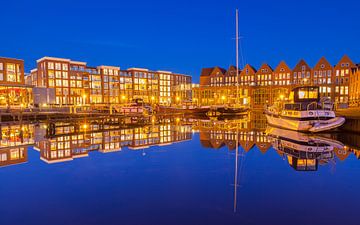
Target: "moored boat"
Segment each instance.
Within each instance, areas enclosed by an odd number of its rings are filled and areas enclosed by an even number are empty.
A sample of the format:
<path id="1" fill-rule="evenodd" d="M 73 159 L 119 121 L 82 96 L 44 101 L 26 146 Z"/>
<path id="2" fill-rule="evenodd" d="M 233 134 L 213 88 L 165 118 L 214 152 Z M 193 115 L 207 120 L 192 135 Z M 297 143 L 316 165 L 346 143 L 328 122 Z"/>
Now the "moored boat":
<path id="1" fill-rule="evenodd" d="M 307 86 L 303 87 L 294 88 L 291 92 L 289 99 L 290 102 L 284 102 L 280 101 L 265 109 L 265 113 L 268 123 L 271 125 L 287 129 L 305 132 L 317 132 L 328 131 L 342 126 L 345 122 L 345 118 L 341 117 L 336 117 L 335 113 L 333 110 L 333 103 L 327 98 L 320 98 L 319 87 L 313 86 Z"/>

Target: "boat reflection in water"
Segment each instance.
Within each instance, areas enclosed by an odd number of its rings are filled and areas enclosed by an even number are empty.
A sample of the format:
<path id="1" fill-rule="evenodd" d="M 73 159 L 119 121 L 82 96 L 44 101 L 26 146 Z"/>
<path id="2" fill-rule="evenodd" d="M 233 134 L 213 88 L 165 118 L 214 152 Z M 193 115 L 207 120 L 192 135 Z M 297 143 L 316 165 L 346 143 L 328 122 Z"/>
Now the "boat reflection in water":
<path id="1" fill-rule="evenodd" d="M 299 133 L 294 131 L 271 127 L 267 127 L 266 119 L 262 113 L 251 112 L 247 116 L 243 116 L 232 119 L 216 120 L 205 118 L 182 117 L 178 118 L 156 118 L 146 123 L 126 126 L 110 120 L 102 121 L 83 121 L 79 122 L 65 121 L 48 124 L 41 124 L 36 126 L 32 124 L 1 124 L 0 129 L 0 166 L 11 165 L 28 162 L 28 147 L 31 146 L 40 153 L 40 159 L 47 163 L 56 163 L 69 161 L 82 157 L 88 157 L 90 152 L 96 151 L 106 153 L 121 151 L 124 147 L 130 150 L 141 150 L 145 154 L 145 149 L 154 146 L 161 146 L 165 149 L 167 145 L 192 139 L 194 133 L 199 133 L 199 140 L 204 148 L 220 149 L 226 146 L 231 153 L 235 151 L 236 155 L 243 156 L 253 149 L 258 149 L 264 154 L 270 150 L 276 150 L 281 156 L 286 158 L 289 163 L 295 170 L 304 171 L 316 171 L 320 165 L 335 161 L 335 156 L 342 161 L 353 153 L 358 159 L 360 155 L 359 147 L 360 143 L 360 137 L 353 135 L 340 136 L 335 133 L 325 135 L 321 134 L 316 135 Z M 346 146 L 337 140 L 342 141 Z"/>
<path id="2" fill-rule="evenodd" d="M 324 137 L 313 135 L 306 134 L 284 129 L 276 128 L 269 126 L 266 131 L 266 133 L 274 149 L 281 155 L 287 158 L 289 165 L 298 171 L 316 171 L 319 164 L 326 164 L 334 160 L 335 150 L 344 150 L 344 146 L 342 143 L 335 140 Z"/>

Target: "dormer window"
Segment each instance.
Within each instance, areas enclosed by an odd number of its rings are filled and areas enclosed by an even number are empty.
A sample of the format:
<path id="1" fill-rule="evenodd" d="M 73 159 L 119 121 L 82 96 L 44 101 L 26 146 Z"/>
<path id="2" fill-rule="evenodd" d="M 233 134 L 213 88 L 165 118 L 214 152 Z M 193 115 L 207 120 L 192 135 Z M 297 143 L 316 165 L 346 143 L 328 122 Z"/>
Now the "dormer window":
<path id="1" fill-rule="evenodd" d="M 302 66 L 302 71 L 305 71 L 306 67 L 304 66 Z"/>

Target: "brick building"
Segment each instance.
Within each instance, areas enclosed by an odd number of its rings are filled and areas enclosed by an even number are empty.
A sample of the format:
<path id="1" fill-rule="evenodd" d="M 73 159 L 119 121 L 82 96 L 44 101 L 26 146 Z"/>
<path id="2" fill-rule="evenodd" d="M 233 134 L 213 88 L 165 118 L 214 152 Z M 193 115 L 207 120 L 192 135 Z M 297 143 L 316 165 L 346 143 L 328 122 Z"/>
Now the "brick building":
<path id="1" fill-rule="evenodd" d="M 270 65 L 265 63 L 257 70 L 248 63 L 239 73 L 239 103 L 254 108 L 261 108 L 266 104 L 271 104 L 275 101 L 287 98 L 289 93 L 294 87 L 308 85 L 314 85 L 319 86 L 321 97 L 329 97 L 337 106 L 342 107 L 346 106 L 349 102 L 349 89 L 352 89 L 350 96 L 352 102 L 359 98 L 356 94 L 360 86 L 356 81 L 359 70 L 349 57 L 345 55 L 341 59 L 334 67 L 323 56 L 312 69 L 304 60 L 300 60 L 292 70 L 283 60 L 273 71 Z M 200 86 L 194 89 L 194 92 L 197 97 L 197 102 L 202 105 L 223 104 L 234 105 L 237 87 L 236 88 L 237 78 L 233 77 L 235 67 L 230 67 L 228 71 L 225 71 L 219 67 L 203 69 L 200 76 Z"/>

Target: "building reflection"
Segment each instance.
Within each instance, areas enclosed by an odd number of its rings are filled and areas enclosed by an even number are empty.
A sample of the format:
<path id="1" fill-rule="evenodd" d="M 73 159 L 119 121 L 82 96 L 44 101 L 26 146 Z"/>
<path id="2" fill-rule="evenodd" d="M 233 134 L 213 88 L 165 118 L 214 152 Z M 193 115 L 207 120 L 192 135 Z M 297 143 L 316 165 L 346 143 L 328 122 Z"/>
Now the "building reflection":
<path id="1" fill-rule="evenodd" d="M 19 164 L 24 163 L 28 161 L 28 146 L 34 144 L 34 125 L 4 124 L 0 125 L 0 167 Z"/>
<path id="2" fill-rule="evenodd" d="M 345 145 L 341 142 L 347 143 L 351 140 L 354 146 L 360 146 L 360 136 L 348 135 L 337 135 L 337 133 L 316 135 L 308 135 L 292 131 L 274 128 L 268 128 L 266 120 L 261 112 L 252 112 L 246 117 L 233 120 L 213 121 L 215 120 L 200 120 L 196 122 L 194 127 L 199 133 L 201 145 L 206 148 L 219 149 L 225 147 L 230 151 L 234 150 L 237 143 L 246 153 L 254 149 L 258 150 L 264 154 L 272 147 L 280 156 L 287 160 L 288 164 L 294 169 L 298 171 L 314 171 L 318 170 L 319 165 L 324 165 L 330 162 L 335 162 L 335 157 L 343 161 L 352 153 L 360 159 L 360 147 L 356 148 Z M 345 140 L 341 140 L 340 136 L 346 136 Z"/>
<path id="3" fill-rule="evenodd" d="M 267 129 L 266 119 L 261 112 L 252 112 L 243 117 L 218 119 L 206 118 L 156 118 L 146 123 L 132 126 L 119 124 L 119 121 L 109 120 L 100 121 L 60 122 L 36 125 L 30 124 L 0 124 L 0 166 L 12 165 L 28 161 L 27 152 L 29 146 L 33 146 L 35 150 L 39 151 L 40 159 L 48 163 L 55 163 L 69 161 L 82 157 L 88 157 L 90 152 L 96 151 L 102 153 L 108 153 L 121 151 L 125 148 L 133 151 L 146 149 L 153 146 L 164 146 L 192 139 L 192 133 L 199 133 L 200 142 L 203 147 L 217 150 L 225 148 L 230 152 L 235 152 L 237 145 L 240 150 L 239 155 L 246 154 L 251 151 L 259 151 L 264 155 L 269 151 L 275 151 L 288 162 L 291 167 L 300 171 L 315 171 L 321 166 L 337 159 L 343 161 L 352 155 L 360 159 L 360 134 L 342 135 L 338 133 L 322 134 L 310 136 L 291 131 L 276 129 Z"/>
<path id="4" fill-rule="evenodd" d="M 266 119 L 263 117 L 262 112 L 251 112 L 248 116 L 241 118 L 233 120 L 216 121 L 210 120 L 199 120 L 196 124 L 196 130 L 198 130 L 200 134 L 200 141 L 203 147 L 210 148 L 219 149 L 226 145 L 229 150 L 234 150 L 236 145 L 236 139 L 239 143 L 239 146 L 243 148 L 247 153 L 256 146 L 261 152 L 265 153 L 271 146 L 270 142 L 264 132 L 266 128 Z"/>
<path id="5" fill-rule="evenodd" d="M 55 130 L 54 134 L 46 139 L 39 141 L 35 143 L 35 148 L 40 151 L 41 159 L 48 163 L 53 163 L 69 161 L 81 157 L 87 157 L 90 151 L 96 151 L 105 153 L 121 151 L 125 147 L 131 150 L 138 150 L 148 148 L 152 146 L 161 146 L 192 139 L 191 125 L 173 123 L 169 120 L 158 124 L 151 124 L 138 127 L 126 128 L 120 128 L 113 125 L 85 124 L 80 125 L 68 124 L 55 124 Z"/>

